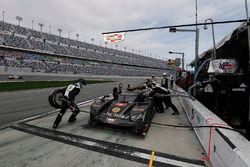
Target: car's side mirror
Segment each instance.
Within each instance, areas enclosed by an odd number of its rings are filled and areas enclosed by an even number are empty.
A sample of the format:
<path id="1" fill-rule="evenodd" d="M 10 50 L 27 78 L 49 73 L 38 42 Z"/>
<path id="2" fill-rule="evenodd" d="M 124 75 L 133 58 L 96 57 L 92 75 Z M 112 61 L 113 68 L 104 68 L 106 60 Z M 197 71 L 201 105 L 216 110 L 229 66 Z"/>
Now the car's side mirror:
<path id="1" fill-rule="evenodd" d="M 102 97 L 101 100 L 102 101 L 104 101 L 105 98 L 110 97 L 109 95 L 106 95 Z"/>

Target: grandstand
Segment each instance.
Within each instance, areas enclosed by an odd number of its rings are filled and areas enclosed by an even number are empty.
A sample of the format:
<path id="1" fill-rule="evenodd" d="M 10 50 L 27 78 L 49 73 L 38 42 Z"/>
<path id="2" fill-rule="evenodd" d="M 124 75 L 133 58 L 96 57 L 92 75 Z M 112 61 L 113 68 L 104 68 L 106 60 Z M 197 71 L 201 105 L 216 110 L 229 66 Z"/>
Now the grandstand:
<path id="1" fill-rule="evenodd" d="M 132 53 L 125 52 L 115 49 L 95 45 L 55 35 L 37 31 L 27 28 L 15 25 L 0 21 L 0 66 L 29 68 L 31 72 L 47 72 L 64 73 L 83 74 L 106 75 L 138 76 L 148 76 L 153 74 L 157 76 L 161 75 L 164 72 L 169 69 L 165 61 Z"/>

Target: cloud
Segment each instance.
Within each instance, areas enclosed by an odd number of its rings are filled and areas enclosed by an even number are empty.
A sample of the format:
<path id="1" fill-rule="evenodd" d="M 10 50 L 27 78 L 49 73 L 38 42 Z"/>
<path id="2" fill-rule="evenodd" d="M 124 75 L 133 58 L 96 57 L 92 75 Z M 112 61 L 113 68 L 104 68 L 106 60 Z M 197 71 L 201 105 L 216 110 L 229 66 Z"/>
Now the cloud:
<path id="1" fill-rule="evenodd" d="M 91 37 L 95 39 L 94 43 L 99 45 L 101 40 L 103 44 L 101 32 L 140 28 L 181 24 L 195 23 L 195 0 L 180 0 L 176 1 L 158 0 L 107 0 L 92 1 L 86 0 L 44 0 L 40 1 L 36 0 L 1 0 L 0 11 L 6 11 L 4 20 L 16 24 L 15 16 L 22 16 L 24 19 L 21 25 L 31 28 L 31 20 L 35 21 L 34 27 L 39 31 L 38 22 L 45 24 L 44 31 L 48 32 L 50 24 L 52 28 L 52 33 L 58 34 L 57 29 L 59 27 L 63 29 L 62 35 L 67 37 L 70 30 L 71 38 L 75 38 L 75 32 L 80 34 L 79 40 L 90 42 Z M 125 41 L 118 44 L 121 48 L 127 47 L 136 50 L 140 50 L 152 56 L 156 55 L 160 58 L 171 58 L 174 56 L 167 54 L 169 50 L 185 52 L 187 61 L 192 61 L 194 57 L 194 33 L 170 33 L 166 30 L 158 30 L 127 33 Z M 208 18 L 212 18 L 216 21 L 236 19 L 240 19 L 245 18 L 245 14 L 244 1 L 229 0 L 225 1 L 217 0 L 213 0 L 205 1 L 197 0 L 198 4 L 198 21 L 201 22 Z M 212 46 L 211 26 L 208 30 L 204 31 L 202 26 L 200 26 L 200 53 Z M 240 24 L 233 24 L 231 25 L 215 25 L 216 41 L 218 41 Z M 192 29 L 195 27 L 187 27 Z"/>

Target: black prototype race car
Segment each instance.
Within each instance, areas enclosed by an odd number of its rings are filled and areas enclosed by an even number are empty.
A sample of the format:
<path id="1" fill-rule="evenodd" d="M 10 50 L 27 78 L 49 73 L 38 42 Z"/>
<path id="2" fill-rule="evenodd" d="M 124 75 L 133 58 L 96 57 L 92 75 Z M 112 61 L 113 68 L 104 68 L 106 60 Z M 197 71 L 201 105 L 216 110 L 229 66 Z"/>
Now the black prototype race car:
<path id="1" fill-rule="evenodd" d="M 136 91 L 120 93 L 117 100 L 103 98 L 99 100 L 97 100 L 91 105 L 90 110 L 90 118 L 92 122 L 96 123 L 100 123 L 108 125 L 115 127 L 125 128 L 137 134 L 145 135 L 150 125 L 152 119 L 155 113 L 156 109 L 153 102 L 153 98 L 148 96 L 147 90 L 134 90 Z"/>
<path id="2" fill-rule="evenodd" d="M 110 96 L 104 96 L 103 98 L 95 100 L 93 104 L 91 105 L 90 110 L 90 118 L 95 125 L 99 123 L 99 124 L 103 124 L 128 130 L 133 132 L 139 135 L 145 136 L 147 131 L 149 128 L 152 119 L 155 113 L 159 109 L 155 105 L 153 101 L 153 97 L 149 97 L 150 90 L 135 90 L 124 92 L 118 95 L 118 99 L 116 100 L 106 97 Z M 55 108 L 60 108 L 62 104 L 63 96 L 63 89 L 54 89 L 50 94 L 48 100 L 51 106 Z"/>

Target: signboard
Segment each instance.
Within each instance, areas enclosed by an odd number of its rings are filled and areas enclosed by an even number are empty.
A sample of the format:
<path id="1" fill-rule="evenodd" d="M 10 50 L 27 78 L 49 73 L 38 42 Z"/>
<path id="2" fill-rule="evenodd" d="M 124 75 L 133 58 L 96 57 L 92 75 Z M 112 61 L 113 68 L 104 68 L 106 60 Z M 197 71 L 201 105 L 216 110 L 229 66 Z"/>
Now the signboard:
<path id="1" fill-rule="evenodd" d="M 104 41 L 110 43 L 114 43 L 119 42 L 123 40 L 124 40 L 125 34 L 126 33 L 114 33 L 110 34 L 104 34 Z"/>
<path id="2" fill-rule="evenodd" d="M 177 67 L 179 67 L 181 63 L 181 59 L 179 58 L 175 58 L 175 62 Z"/>
<path id="3" fill-rule="evenodd" d="M 233 73 L 237 70 L 238 66 L 237 62 L 235 61 L 237 60 L 231 59 L 218 59 L 210 61 L 208 72 L 209 73 Z"/>
<path id="4" fill-rule="evenodd" d="M 176 66 L 176 60 L 170 59 L 168 59 L 167 64 L 172 66 Z"/>

